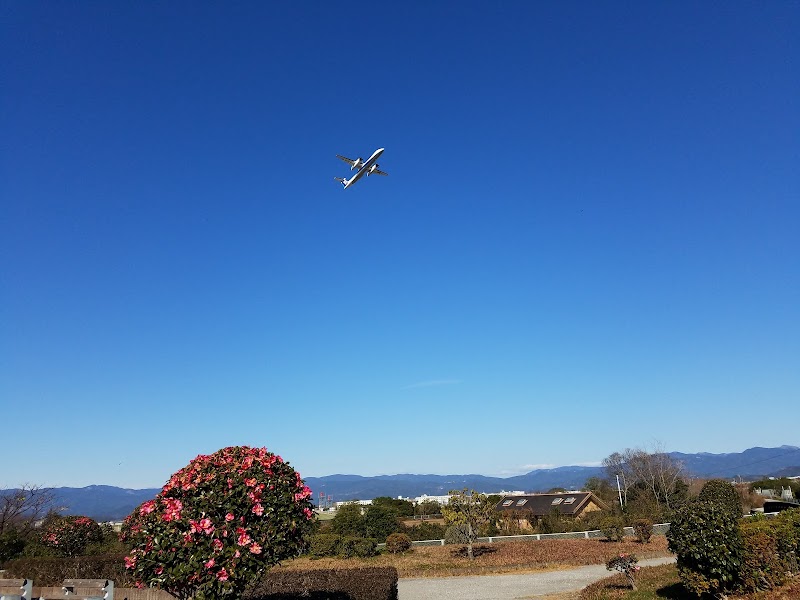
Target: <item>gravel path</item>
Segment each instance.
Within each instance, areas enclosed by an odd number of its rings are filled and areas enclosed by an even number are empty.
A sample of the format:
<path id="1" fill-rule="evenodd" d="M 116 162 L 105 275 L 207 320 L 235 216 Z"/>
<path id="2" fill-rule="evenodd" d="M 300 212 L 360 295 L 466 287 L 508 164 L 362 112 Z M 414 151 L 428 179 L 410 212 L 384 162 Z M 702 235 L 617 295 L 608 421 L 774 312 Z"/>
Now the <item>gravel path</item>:
<path id="1" fill-rule="evenodd" d="M 536 573 L 435 578 L 400 579 L 398 583 L 399 600 L 515 600 L 568 592 L 577 592 L 593 582 L 614 574 L 606 569 L 604 565 L 593 565 L 573 569 Z M 640 560 L 639 566 L 652 566 L 674 562 L 674 557 Z"/>

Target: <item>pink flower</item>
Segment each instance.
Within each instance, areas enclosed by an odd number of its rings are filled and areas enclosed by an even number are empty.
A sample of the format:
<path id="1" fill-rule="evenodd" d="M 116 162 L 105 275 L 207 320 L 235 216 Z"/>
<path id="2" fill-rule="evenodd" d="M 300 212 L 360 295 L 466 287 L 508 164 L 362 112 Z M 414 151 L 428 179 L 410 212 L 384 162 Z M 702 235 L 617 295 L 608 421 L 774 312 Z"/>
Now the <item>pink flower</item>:
<path id="1" fill-rule="evenodd" d="M 258 516 L 262 515 L 264 511 L 263 506 L 259 503 L 258 503 L 253 506 L 252 511 L 252 512 Z"/>
<path id="2" fill-rule="evenodd" d="M 210 535 L 214 530 L 214 526 L 209 518 L 204 518 L 199 522 L 199 526 L 206 535 Z"/>
<path id="3" fill-rule="evenodd" d="M 153 500 L 151 500 L 144 503 L 140 506 L 140 513 L 143 514 L 148 514 L 154 511 L 154 507 L 155 503 Z"/>
<path id="4" fill-rule="evenodd" d="M 257 482 L 258 481 L 254 478 L 246 478 L 244 481 L 246 486 L 251 487 L 252 487 L 256 486 Z"/>
<path id="5" fill-rule="evenodd" d="M 237 539 L 237 544 L 241 546 L 245 546 L 250 544 L 252 540 L 248 534 L 246 533 L 240 533 Z"/>
<path id="6" fill-rule="evenodd" d="M 159 566 L 154 571 L 156 575 L 160 575 L 162 574 L 164 570 L 163 566 Z"/>
<path id="7" fill-rule="evenodd" d="M 212 558 L 205 563 L 204 562 L 204 566 L 208 569 L 211 569 L 215 564 L 215 560 Z"/>
<path id="8" fill-rule="evenodd" d="M 223 545 L 222 541 L 218 539 L 214 539 L 212 543 L 212 546 L 215 551 L 220 551 L 223 549 Z"/>
<path id="9" fill-rule="evenodd" d="M 304 513 L 307 519 L 311 519 L 313 516 L 313 511 L 307 507 L 306 506 L 303 510 Z"/>
<path id="10" fill-rule="evenodd" d="M 239 558 L 241 555 L 240 551 L 237 549 L 234 554 L 234 558 Z"/>
<path id="11" fill-rule="evenodd" d="M 221 581 L 227 581 L 228 579 L 228 574 L 225 568 L 222 568 L 217 574 L 217 578 Z"/>
<path id="12" fill-rule="evenodd" d="M 255 543 L 253 543 L 250 547 L 249 549 L 251 553 L 255 554 L 259 554 L 262 552 L 262 548 L 259 544 Z"/>
<path id="13" fill-rule="evenodd" d="M 130 569 L 135 568 L 137 560 L 135 556 L 129 556 L 131 557 L 126 556 L 124 560 L 125 562 L 125 567 L 126 569 Z"/>
<path id="14" fill-rule="evenodd" d="M 229 522 L 234 520 L 235 518 L 235 516 L 231 513 L 230 512 L 225 515 L 225 520 Z"/>

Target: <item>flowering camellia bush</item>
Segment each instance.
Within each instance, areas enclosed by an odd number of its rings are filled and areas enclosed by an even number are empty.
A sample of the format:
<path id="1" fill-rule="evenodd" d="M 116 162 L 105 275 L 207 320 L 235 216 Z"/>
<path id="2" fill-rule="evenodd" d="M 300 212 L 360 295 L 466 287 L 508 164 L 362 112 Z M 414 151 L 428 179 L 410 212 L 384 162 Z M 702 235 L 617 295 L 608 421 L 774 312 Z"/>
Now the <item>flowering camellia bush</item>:
<path id="1" fill-rule="evenodd" d="M 241 446 L 224 448 L 211 455 L 200 455 L 172 476 L 155 499 L 142 504 L 125 520 L 121 538 L 134 547 L 124 562 L 134 572 L 139 587 L 151 586 L 161 588 L 177 598 L 202 600 L 227 596 L 240 597 L 246 585 L 271 566 L 301 553 L 306 547 L 313 521 L 311 492 L 294 469 L 280 457 L 264 449 Z"/>
<path id="2" fill-rule="evenodd" d="M 606 565 L 607 569 L 619 571 L 625 575 L 632 589 L 636 591 L 635 578 L 635 574 L 641 569 L 638 565 L 638 560 L 635 555 L 622 553 L 608 561 Z"/>
<path id="3" fill-rule="evenodd" d="M 89 517 L 80 516 L 46 518 L 41 535 L 41 540 L 44 545 L 54 550 L 56 554 L 69 557 L 81 555 L 90 543 L 100 542 L 103 537 L 102 530 L 98 523 Z"/>

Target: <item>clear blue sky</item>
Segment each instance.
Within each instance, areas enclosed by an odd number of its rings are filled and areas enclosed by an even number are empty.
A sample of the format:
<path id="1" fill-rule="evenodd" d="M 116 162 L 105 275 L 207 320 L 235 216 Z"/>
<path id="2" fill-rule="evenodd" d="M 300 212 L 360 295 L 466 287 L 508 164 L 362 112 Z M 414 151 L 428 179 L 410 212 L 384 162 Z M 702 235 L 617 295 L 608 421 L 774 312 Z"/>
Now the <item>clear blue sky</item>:
<path id="1" fill-rule="evenodd" d="M 615 450 L 661 443 L 665 450 L 725 452 L 798 443 L 800 373 L 800 5 L 796 2 L 427 2 L 364 3 L 48 2 L 5 0 L 0 7 L 0 386 L 3 438 L 0 484 L 158 486 L 195 456 L 229 445 L 267 446 L 305 475 L 417 473 L 511 475 L 542 466 L 596 463 Z M 364 179 L 346 192 L 332 178 L 349 174 L 335 154 L 366 158 L 377 147 L 387 148 L 379 163 L 390 177 Z"/>

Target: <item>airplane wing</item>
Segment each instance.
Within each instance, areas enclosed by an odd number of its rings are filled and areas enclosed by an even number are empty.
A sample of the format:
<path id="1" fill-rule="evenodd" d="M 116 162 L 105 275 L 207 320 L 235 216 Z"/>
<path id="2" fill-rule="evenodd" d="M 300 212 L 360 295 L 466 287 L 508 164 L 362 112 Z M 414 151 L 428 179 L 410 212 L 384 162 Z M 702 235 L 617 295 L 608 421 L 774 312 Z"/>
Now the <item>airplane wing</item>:
<path id="1" fill-rule="evenodd" d="M 357 161 L 338 154 L 335 156 L 341 160 L 349 164 L 351 167 L 357 163 Z"/>
<path id="2" fill-rule="evenodd" d="M 374 175 L 388 176 L 388 173 L 382 171 L 378 169 L 376 169 L 369 174 Z"/>

